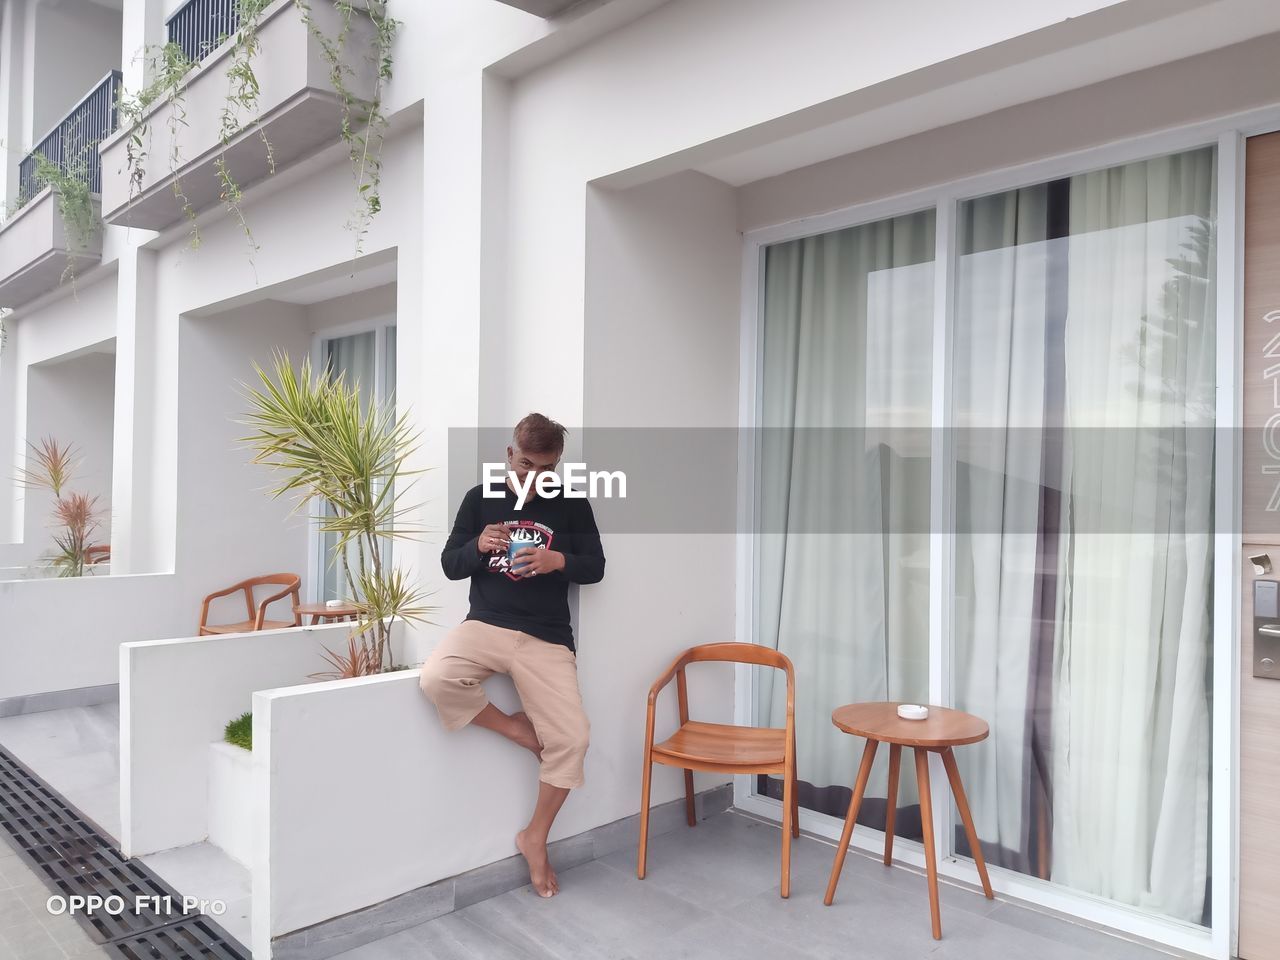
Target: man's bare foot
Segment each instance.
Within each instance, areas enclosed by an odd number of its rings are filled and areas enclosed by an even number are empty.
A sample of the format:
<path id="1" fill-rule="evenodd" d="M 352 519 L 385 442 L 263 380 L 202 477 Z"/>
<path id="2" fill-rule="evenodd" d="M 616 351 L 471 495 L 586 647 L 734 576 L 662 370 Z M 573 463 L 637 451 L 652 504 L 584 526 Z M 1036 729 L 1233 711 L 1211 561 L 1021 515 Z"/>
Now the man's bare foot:
<path id="1" fill-rule="evenodd" d="M 535 729 L 528 715 L 522 711 L 511 715 L 512 720 L 517 722 L 523 730 L 517 736 L 511 737 L 513 741 L 531 751 L 537 758 L 541 759 L 542 746 L 537 737 Z"/>
<path id="2" fill-rule="evenodd" d="M 548 858 L 545 842 L 539 842 L 527 835 L 527 831 L 523 830 L 516 835 L 515 844 L 528 863 L 531 883 L 538 895 L 547 898 L 554 896 L 559 891 L 557 878 Z"/>

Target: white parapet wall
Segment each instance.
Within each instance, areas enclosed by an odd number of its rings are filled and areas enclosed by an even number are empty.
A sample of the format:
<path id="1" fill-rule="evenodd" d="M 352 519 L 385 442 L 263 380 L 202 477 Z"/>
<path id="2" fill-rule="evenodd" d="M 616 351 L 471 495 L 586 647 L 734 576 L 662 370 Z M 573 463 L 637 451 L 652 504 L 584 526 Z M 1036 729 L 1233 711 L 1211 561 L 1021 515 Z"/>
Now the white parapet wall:
<path id="1" fill-rule="evenodd" d="M 36 579 L 0 582 L 0 661 L 0 700 L 117 683 L 118 677 L 120 644 L 142 638 L 177 634 L 194 629 L 199 613 L 175 587 L 176 579 L 171 573 L 150 575 Z"/>
<path id="2" fill-rule="evenodd" d="M 309 684 L 308 675 L 324 671 L 323 649 L 344 649 L 351 625 L 337 624 L 208 637 L 193 637 L 122 644 L 119 653 L 121 727 L 120 732 L 121 848 L 127 856 L 137 856 L 202 841 L 209 835 L 209 744 L 222 739 L 226 723 L 250 709 L 254 692 L 287 684 Z"/>
<path id="3" fill-rule="evenodd" d="M 514 854 L 514 835 L 524 825 L 536 797 L 537 767 L 534 757 L 487 731 L 469 727 L 449 735 L 420 691 L 418 670 L 260 692 L 253 696 L 254 810 L 252 944 L 254 958 L 270 957 L 271 939 Z M 551 839 L 588 829 L 589 812 L 571 796 Z M 506 677 L 496 677 L 485 684 L 491 698 L 502 710 L 517 710 L 515 692 Z"/>

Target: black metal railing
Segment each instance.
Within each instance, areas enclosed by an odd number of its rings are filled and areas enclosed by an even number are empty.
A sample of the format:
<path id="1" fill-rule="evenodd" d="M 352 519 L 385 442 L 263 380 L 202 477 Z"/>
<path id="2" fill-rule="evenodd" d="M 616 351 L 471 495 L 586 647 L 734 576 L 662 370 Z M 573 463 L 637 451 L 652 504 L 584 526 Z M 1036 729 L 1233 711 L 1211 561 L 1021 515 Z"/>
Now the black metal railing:
<path id="1" fill-rule="evenodd" d="M 112 71 L 52 129 L 19 164 L 19 198 L 24 203 L 41 190 L 45 185 L 37 172 L 38 154 L 59 167 L 64 174 L 88 184 L 91 192 L 101 193 L 101 169 L 97 145 L 115 130 L 121 77 L 120 71 Z"/>
<path id="2" fill-rule="evenodd" d="M 240 28 L 240 0 L 189 0 L 166 20 L 168 41 L 177 45 L 189 61 L 198 62 L 219 46 Z"/>

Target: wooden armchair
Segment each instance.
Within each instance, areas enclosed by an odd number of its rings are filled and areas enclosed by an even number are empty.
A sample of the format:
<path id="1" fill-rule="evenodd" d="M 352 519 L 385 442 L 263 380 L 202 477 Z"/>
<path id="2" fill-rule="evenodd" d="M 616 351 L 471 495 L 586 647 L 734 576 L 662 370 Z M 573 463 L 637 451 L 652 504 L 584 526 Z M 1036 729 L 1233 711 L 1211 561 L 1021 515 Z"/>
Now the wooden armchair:
<path id="1" fill-rule="evenodd" d="M 693 770 L 737 774 L 778 774 L 784 778 L 783 797 L 781 897 L 789 898 L 791 840 L 799 836 L 794 713 L 794 671 L 791 661 L 781 653 L 752 643 L 726 642 L 699 645 L 683 652 L 654 684 L 648 696 L 637 869 L 638 878 L 645 878 L 649 821 L 651 771 L 653 762 L 685 769 L 686 816 L 690 828 L 696 824 L 693 784 Z M 784 670 L 787 683 L 785 728 L 761 728 L 690 721 L 685 669 L 688 664 L 702 661 L 748 663 Z M 670 738 L 654 745 L 655 707 L 658 694 L 674 677 L 676 681 L 680 727 Z"/>
<path id="2" fill-rule="evenodd" d="M 110 561 L 111 553 L 111 549 L 109 545 L 104 544 L 87 546 L 84 551 L 84 556 L 86 563 L 91 564 L 101 563 Z"/>
<path id="3" fill-rule="evenodd" d="M 300 600 L 300 577 L 294 574 L 280 573 L 248 579 L 206 596 L 203 600 L 199 628 L 199 636 L 261 631 L 301 625 L 301 619 L 296 610 Z M 211 601 L 243 591 L 248 619 L 230 624 L 210 625 L 207 620 Z M 273 603 L 291 595 L 294 610 L 291 621 L 266 620 L 267 608 Z M 278 585 L 284 588 L 254 604 L 254 588 L 265 585 Z"/>

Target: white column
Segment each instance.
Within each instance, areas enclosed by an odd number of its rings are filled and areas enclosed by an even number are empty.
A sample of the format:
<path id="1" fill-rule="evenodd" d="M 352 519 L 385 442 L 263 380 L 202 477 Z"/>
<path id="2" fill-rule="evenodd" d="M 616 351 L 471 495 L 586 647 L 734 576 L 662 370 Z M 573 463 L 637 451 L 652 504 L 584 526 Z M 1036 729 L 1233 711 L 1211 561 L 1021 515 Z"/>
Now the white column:
<path id="1" fill-rule="evenodd" d="M 149 440 L 153 431 L 145 384 L 151 381 L 147 373 L 154 352 L 155 320 L 155 252 L 130 245 L 120 253 L 117 287 L 116 359 L 112 491 L 112 573 L 118 574 L 134 573 L 146 565 L 137 544 L 142 530 L 149 521 L 149 504 L 146 500 Z"/>
<path id="2" fill-rule="evenodd" d="M 24 462 L 26 371 L 19 348 L 17 324 L 10 320 L 6 322 L 7 333 L 5 343 L 0 349 L 0 470 L 0 489 L 5 494 L 0 502 L 0 544 L 17 543 L 23 539 L 23 514 L 24 492 L 16 479 L 17 471 Z"/>
<path id="3" fill-rule="evenodd" d="M 147 60 L 165 41 L 163 0 L 124 0 L 122 11 L 122 54 L 121 58 L 123 81 L 126 91 L 135 92 L 144 87 L 148 78 Z"/>
<path id="4" fill-rule="evenodd" d="M 18 170 L 26 145 L 24 141 L 24 76 L 25 0 L 4 0 L 0 10 L 0 136 L 4 149 L 4 176 L 0 180 L 0 204 L 7 205 L 17 196 Z"/>

